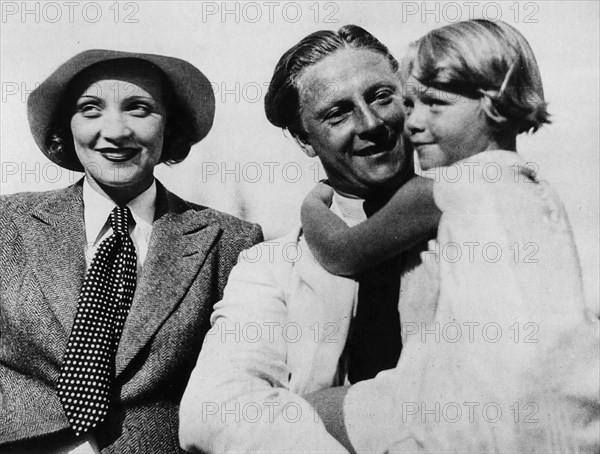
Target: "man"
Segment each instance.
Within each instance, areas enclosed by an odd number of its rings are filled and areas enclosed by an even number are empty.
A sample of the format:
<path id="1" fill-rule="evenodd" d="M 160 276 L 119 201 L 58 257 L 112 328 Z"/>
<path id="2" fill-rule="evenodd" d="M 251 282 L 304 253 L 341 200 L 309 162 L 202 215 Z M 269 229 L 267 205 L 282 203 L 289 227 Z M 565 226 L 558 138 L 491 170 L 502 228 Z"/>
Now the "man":
<path id="1" fill-rule="evenodd" d="M 302 396 L 329 387 L 372 378 L 378 371 L 395 367 L 401 347 L 398 311 L 399 267 L 389 284 L 390 291 L 364 302 L 360 300 L 361 289 L 372 288 L 374 283 L 330 275 L 315 261 L 299 228 L 283 238 L 256 246 L 245 253 L 231 274 L 222 301 L 216 305 L 212 319 L 213 328 L 207 337 L 182 401 L 180 413 L 180 441 L 184 449 L 215 452 L 342 452 L 346 449 L 329 435 L 313 408 Z M 336 32 L 320 31 L 306 37 L 283 55 L 275 70 L 265 102 L 267 116 L 270 122 L 289 131 L 306 154 L 320 159 L 335 193 L 332 208 L 347 224 L 354 225 L 365 219 L 363 201 L 379 205 L 412 175 L 412 161 L 402 136 L 404 122 L 400 86 L 397 74 L 398 63 L 383 44 L 360 27 L 348 25 Z M 365 310 L 359 335 L 349 334 L 354 311 L 358 319 Z M 432 226 L 423 226 L 425 234 Z M 379 287 L 388 287 L 380 280 Z"/>

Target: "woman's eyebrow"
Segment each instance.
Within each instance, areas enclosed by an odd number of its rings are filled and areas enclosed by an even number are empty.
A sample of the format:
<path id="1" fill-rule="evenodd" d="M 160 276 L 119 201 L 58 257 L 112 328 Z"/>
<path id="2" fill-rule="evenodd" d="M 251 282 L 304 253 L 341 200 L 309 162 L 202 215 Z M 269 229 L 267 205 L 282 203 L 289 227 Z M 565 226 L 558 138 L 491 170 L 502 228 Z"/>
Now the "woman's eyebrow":
<path id="1" fill-rule="evenodd" d="M 133 95 L 129 95 L 124 98 L 124 100 L 130 101 L 133 100 L 139 100 L 148 101 L 157 102 L 155 98 L 151 96 L 138 95 L 134 94 Z"/>

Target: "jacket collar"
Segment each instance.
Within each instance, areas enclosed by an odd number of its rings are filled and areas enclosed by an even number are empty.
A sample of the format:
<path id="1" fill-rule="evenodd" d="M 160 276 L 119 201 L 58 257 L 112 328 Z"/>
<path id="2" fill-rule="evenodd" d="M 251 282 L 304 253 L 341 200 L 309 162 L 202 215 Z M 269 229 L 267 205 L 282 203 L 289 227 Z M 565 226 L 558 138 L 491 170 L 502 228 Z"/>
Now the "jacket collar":
<path id="1" fill-rule="evenodd" d="M 141 273 L 138 277 L 134 299 L 126 321 L 117 354 L 116 367 L 118 376 L 144 346 L 179 304 L 219 236 L 220 226 L 211 220 L 210 210 L 194 207 L 167 190 L 157 180 L 157 195 L 155 216 L 148 254 Z M 32 211 L 31 235 L 32 265 L 41 288 L 58 322 L 64 342 L 57 343 L 56 353 L 60 362 L 70 333 L 76 312 L 77 302 L 85 271 L 84 245 L 85 241 L 82 189 L 82 179 L 70 187 L 49 193 Z"/>

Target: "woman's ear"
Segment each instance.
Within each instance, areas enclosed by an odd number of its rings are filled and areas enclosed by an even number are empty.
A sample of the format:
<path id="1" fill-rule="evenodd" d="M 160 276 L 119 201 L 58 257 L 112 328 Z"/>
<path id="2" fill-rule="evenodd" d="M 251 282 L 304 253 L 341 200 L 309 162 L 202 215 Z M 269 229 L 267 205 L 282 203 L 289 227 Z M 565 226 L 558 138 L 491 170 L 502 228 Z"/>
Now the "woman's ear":
<path id="1" fill-rule="evenodd" d="M 294 132 L 290 131 L 293 137 L 296 142 L 306 155 L 312 158 L 317 156 L 316 152 L 308 140 L 305 133 L 301 132 Z"/>

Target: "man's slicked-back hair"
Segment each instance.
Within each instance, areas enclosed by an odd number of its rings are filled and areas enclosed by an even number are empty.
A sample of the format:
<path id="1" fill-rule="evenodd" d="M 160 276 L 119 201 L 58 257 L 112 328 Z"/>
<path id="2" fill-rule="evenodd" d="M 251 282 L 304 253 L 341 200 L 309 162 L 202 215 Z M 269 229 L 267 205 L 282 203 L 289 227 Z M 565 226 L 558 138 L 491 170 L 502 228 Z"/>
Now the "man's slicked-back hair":
<path id="1" fill-rule="evenodd" d="M 273 125 L 288 130 L 295 135 L 301 134 L 302 130 L 300 119 L 300 98 L 298 80 L 303 71 L 307 68 L 319 62 L 328 56 L 340 50 L 349 48 L 353 49 L 370 50 L 384 56 L 389 62 L 393 70 L 397 71 L 399 66 L 398 61 L 392 56 L 387 47 L 371 34 L 359 26 L 349 24 L 342 27 L 337 31 L 323 30 L 315 32 L 307 36 L 283 54 L 276 66 L 265 99 L 265 110 L 267 118 Z"/>

